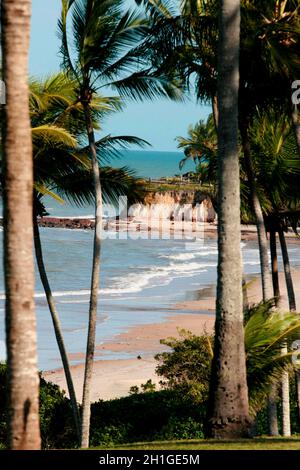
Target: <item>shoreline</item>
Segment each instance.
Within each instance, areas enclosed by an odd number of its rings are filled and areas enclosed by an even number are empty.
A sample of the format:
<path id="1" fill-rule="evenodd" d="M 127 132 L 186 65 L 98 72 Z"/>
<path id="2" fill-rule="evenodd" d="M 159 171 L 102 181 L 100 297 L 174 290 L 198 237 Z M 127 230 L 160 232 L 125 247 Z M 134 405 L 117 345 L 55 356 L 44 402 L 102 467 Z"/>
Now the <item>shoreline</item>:
<path id="1" fill-rule="evenodd" d="M 100 399 L 108 400 L 128 395 L 130 387 L 144 383 L 149 379 L 159 387 L 159 378 L 155 373 L 156 362 L 153 355 L 168 349 L 160 344 L 160 340 L 172 336 L 178 337 L 178 329 L 184 329 L 199 335 L 205 332 L 209 333 L 213 331 L 215 319 L 215 298 L 213 294 L 215 287 L 213 285 L 208 288 L 203 289 L 202 297 L 195 300 L 187 300 L 176 304 L 171 307 L 171 312 L 163 322 L 143 325 L 136 325 L 106 341 L 102 344 L 96 346 L 91 400 L 96 401 Z M 248 284 L 247 294 L 249 305 L 261 301 L 261 287 L 259 277 L 247 276 Z M 62 390 L 67 390 L 63 369 L 54 369 L 42 373 L 43 378 L 60 386 Z M 77 398 L 81 402 L 84 363 L 71 366 Z M 300 307 L 300 267 L 296 267 L 292 272 L 294 282 L 296 299 Z M 282 295 L 282 309 L 288 309 L 288 303 L 284 277 L 284 273 L 280 272 L 279 276 Z M 105 351 L 135 355 L 133 359 L 105 359 Z M 70 359 L 83 359 L 84 353 L 69 355 Z"/>
<path id="2" fill-rule="evenodd" d="M 129 217 L 125 218 L 107 219 L 103 221 L 103 231 L 113 231 L 117 234 L 119 232 L 140 232 L 142 238 L 144 234 L 148 238 L 148 232 L 162 232 L 169 229 L 172 236 L 185 234 L 198 236 L 209 239 L 215 239 L 217 236 L 217 222 L 195 222 L 185 221 L 187 222 L 155 219 L 150 220 L 138 217 Z M 95 227 L 94 217 L 43 217 L 38 220 L 39 227 L 46 228 L 57 228 L 73 230 L 93 230 Z M 257 241 L 257 230 L 255 225 L 251 224 L 241 224 L 241 241 Z M 286 236 L 291 243 L 299 241 L 293 231 L 290 228 Z"/>
<path id="3" fill-rule="evenodd" d="M 171 314 L 164 322 L 145 325 L 132 326 L 129 330 L 119 334 L 106 343 L 96 346 L 96 359 L 94 363 L 93 382 L 91 400 L 96 401 L 100 399 L 108 400 L 128 395 L 130 387 L 144 383 L 149 379 L 158 386 L 160 378 L 155 375 L 156 362 L 153 355 L 168 349 L 160 344 L 160 340 L 172 336 L 178 336 L 177 328 L 190 330 L 196 334 L 200 334 L 204 331 L 212 331 L 214 323 L 214 315 L 205 313 L 200 315 L 190 314 Z M 71 366 L 77 399 L 81 401 L 84 367 L 84 363 Z M 56 369 L 42 373 L 43 378 L 60 386 L 60 389 L 67 390 L 63 369 Z M 99 359 L 99 354 L 104 351 L 134 353 L 135 358 L 127 359 Z M 82 358 L 85 354 L 76 354 L 77 358 Z"/>

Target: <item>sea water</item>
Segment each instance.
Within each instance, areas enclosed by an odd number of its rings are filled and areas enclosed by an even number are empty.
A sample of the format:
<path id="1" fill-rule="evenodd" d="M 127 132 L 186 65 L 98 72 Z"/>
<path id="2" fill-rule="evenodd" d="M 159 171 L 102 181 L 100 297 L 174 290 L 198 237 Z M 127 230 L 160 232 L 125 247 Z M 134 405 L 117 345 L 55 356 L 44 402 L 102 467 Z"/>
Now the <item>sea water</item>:
<path id="1" fill-rule="evenodd" d="M 162 322 L 167 316 L 179 313 L 173 307 L 178 302 L 188 299 L 196 299 L 200 291 L 216 282 L 217 250 L 217 240 L 200 239 L 186 240 L 133 240 L 129 238 L 125 240 L 104 239 L 101 258 L 101 284 L 99 294 L 99 302 L 96 344 L 111 340 L 114 335 L 127 330 L 133 325 Z M 71 353 L 81 353 L 85 351 L 87 331 L 90 281 L 92 261 L 93 231 L 73 230 L 54 228 L 41 228 L 41 236 L 46 268 L 62 324 L 67 350 Z M 38 340 L 39 368 L 44 370 L 62 367 L 54 335 L 51 319 L 41 284 L 37 274 L 35 295 L 38 327 Z M 48 198 L 45 205 L 52 216 L 93 216 L 93 207 L 77 208 L 68 204 L 60 205 Z M 256 244 L 252 242 L 243 245 L 244 272 L 248 274 L 259 273 L 259 258 Z M 3 273 L 1 268 L 0 273 L 0 360 L 5 357 L 4 338 L 4 290 Z M 107 359 L 131 357 L 130 354 L 122 353 L 102 352 L 102 357 Z M 290 253 L 292 264 L 300 264 L 300 249 L 291 247 Z M 172 173 L 178 161 L 178 155 L 169 156 L 166 160 L 173 162 L 166 173 Z M 138 157 L 136 153 L 132 159 L 140 158 L 143 165 L 148 156 L 141 153 Z M 139 172 L 145 176 L 147 169 L 142 167 Z M 2 233 L 0 233 L 0 249 L 2 257 Z M 81 359 L 72 359 L 72 364 L 79 363 Z M 164 174 L 161 167 L 158 174 Z"/>
<path id="2" fill-rule="evenodd" d="M 195 298 L 200 290 L 216 282 L 217 245 L 215 240 L 133 240 L 129 239 L 125 240 L 115 240 L 107 239 L 103 241 L 101 271 L 101 288 L 99 292 L 99 305 L 97 323 L 97 344 L 110 340 L 115 334 L 125 331 L 132 325 L 161 322 L 167 316 L 178 312 L 173 310 L 173 305 L 182 300 Z M 86 343 L 93 233 L 89 231 L 48 228 L 41 228 L 41 235 L 47 272 L 56 301 L 63 328 L 67 349 L 71 353 L 84 352 Z M 36 304 L 38 324 L 39 365 L 42 370 L 57 368 L 61 366 L 50 316 L 40 280 L 37 275 L 36 284 Z M 254 243 L 243 244 L 244 269 L 246 273 L 253 274 L 259 272 L 259 260 L 257 248 Z M 3 356 L 4 326 L 4 302 L 3 273 L 0 275 L 0 317 L 1 321 L 0 340 Z M 291 248 L 291 256 L 293 263 L 300 264 L 300 250 Z M 126 357 L 126 354 L 105 352 L 104 358 L 115 358 Z"/>

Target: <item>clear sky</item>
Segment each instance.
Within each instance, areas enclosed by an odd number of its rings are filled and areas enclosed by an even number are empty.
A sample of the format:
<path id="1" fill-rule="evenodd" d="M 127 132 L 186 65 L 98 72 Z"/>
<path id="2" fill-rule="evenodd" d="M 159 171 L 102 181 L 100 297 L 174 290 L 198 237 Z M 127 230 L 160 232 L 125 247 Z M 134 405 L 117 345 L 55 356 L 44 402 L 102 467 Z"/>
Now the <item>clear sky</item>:
<path id="1" fill-rule="evenodd" d="M 129 103 L 123 112 L 110 117 L 103 125 L 103 131 L 110 134 L 135 135 L 145 139 L 151 143 L 154 150 L 162 150 L 167 151 L 176 150 L 175 137 L 179 135 L 185 136 L 189 124 L 194 124 L 200 119 L 206 118 L 211 108 L 196 103 L 191 99 L 185 103 L 175 103 L 165 100 L 158 100 L 154 102 L 145 101 L 141 103 Z M 61 0 L 32 0 L 32 29 L 30 63 L 30 74 L 41 77 L 59 70 L 60 59 L 58 54 L 59 46 L 57 35 L 57 20 L 59 16 Z"/>

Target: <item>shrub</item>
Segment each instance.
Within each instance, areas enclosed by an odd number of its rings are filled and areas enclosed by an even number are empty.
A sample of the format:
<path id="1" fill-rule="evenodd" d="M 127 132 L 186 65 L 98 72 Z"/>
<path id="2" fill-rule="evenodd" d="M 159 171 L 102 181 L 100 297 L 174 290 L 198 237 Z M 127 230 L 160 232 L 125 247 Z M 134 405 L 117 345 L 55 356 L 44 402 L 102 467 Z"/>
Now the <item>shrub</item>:
<path id="1" fill-rule="evenodd" d="M 194 402 L 199 403 L 204 402 L 208 397 L 209 386 L 211 367 L 211 363 L 213 355 L 213 337 L 209 335 L 197 336 L 186 330 L 179 330 L 180 338 L 168 338 L 160 342 L 172 349 L 170 351 L 161 353 L 156 355 L 155 358 L 159 363 L 156 369 L 156 373 L 163 378 L 160 383 L 165 389 L 176 389 L 185 395 L 189 396 Z"/>
<path id="2" fill-rule="evenodd" d="M 126 397 L 109 401 L 100 401 L 92 405 L 91 428 L 91 445 L 95 446 L 100 445 L 122 444 L 130 442 L 185 438 L 185 436 L 194 437 L 203 437 L 202 426 L 205 414 L 205 405 L 200 406 L 195 404 L 193 400 L 189 397 L 184 396 L 176 390 L 163 390 L 155 392 L 150 392 L 134 394 Z"/>
<path id="3" fill-rule="evenodd" d="M 40 421 L 42 444 L 43 449 L 49 448 L 74 447 L 76 443 L 76 437 L 74 430 L 72 414 L 69 400 L 65 396 L 64 392 L 61 391 L 57 385 L 47 382 L 41 378 L 40 381 Z M 6 391 L 7 369 L 6 364 L 0 364 L 0 447 L 6 447 L 8 435 L 7 428 L 7 402 Z"/>

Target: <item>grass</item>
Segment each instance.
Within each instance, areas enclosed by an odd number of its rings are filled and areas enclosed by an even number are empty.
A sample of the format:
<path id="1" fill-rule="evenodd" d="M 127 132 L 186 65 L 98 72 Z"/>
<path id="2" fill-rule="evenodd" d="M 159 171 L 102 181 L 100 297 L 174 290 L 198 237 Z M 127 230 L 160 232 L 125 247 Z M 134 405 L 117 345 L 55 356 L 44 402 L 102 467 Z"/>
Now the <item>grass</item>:
<path id="1" fill-rule="evenodd" d="M 300 436 L 287 438 L 260 438 L 236 440 L 193 440 L 167 441 L 144 442 L 112 447 L 97 447 L 98 450 L 102 449 L 127 450 L 129 451 L 134 450 L 201 450 L 270 450 L 300 450 Z"/>
<path id="2" fill-rule="evenodd" d="M 147 191 L 152 192 L 159 192 L 178 191 L 194 191 L 201 190 L 199 183 L 186 183 L 182 184 L 176 183 L 160 183 L 150 182 L 152 183 L 147 183 L 146 186 Z"/>

